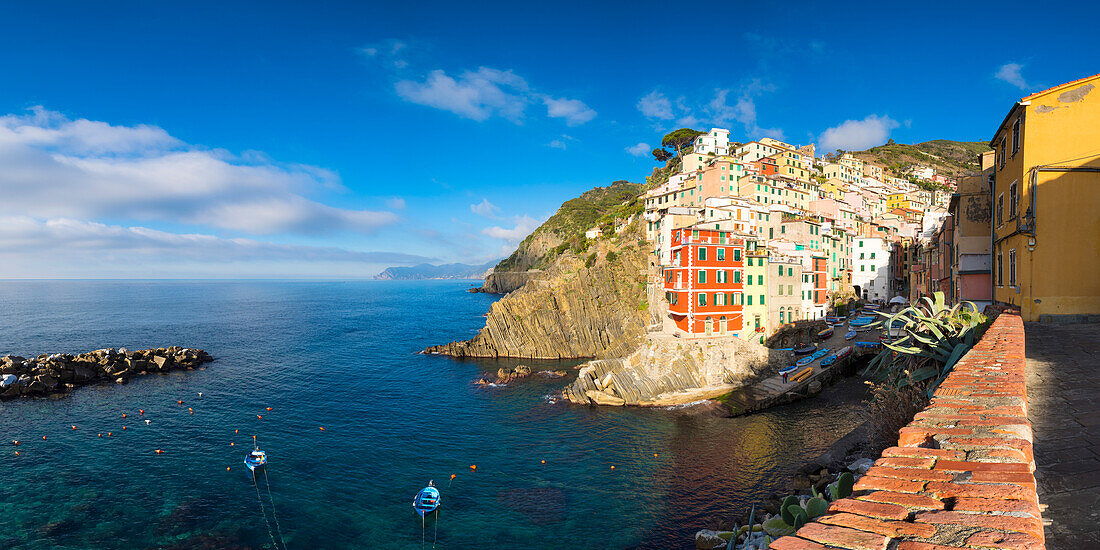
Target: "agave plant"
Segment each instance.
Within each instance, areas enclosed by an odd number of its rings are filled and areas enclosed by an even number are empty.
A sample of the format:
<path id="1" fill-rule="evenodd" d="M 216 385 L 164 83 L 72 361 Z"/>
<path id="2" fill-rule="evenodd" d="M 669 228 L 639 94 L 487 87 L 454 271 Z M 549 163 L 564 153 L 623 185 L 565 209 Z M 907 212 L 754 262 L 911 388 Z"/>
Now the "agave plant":
<path id="1" fill-rule="evenodd" d="M 964 301 L 950 307 L 945 304 L 943 292 L 935 292 L 933 298 L 924 297 L 916 304 L 893 314 L 877 312 L 884 319 L 871 324 L 872 327 L 901 327 L 901 335 L 897 340 L 883 343 L 884 349 L 870 361 L 863 374 L 876 382 L 893 381 L 899 388 L 928 381 L 927 395 L 930 397 L 961 357 L 970 349 L 987 319 L 972 302 Z"/>

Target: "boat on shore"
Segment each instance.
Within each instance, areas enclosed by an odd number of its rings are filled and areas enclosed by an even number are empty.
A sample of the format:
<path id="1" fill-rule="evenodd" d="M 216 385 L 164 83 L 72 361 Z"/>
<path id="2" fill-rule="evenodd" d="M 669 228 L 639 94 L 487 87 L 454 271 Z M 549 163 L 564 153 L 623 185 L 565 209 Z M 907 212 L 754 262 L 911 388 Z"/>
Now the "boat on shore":
<path id="1" fill-rule="evenodd" d="M 807 356 L 800 359 L 796 362 L 796 366 L 799 367 L 805 366 L 815 360 L 815 357 L 811 356 Z"/>
<path id="2" fill-rule="evenodd" d="M 818 338 L 822 340 L 828 339 L 828 338 L 832 337 L 834 333 L 834 328 L 830 327 L 817 333 Z"/>
<path id="3" fill-rule="evenodd" d="M 857 334 L 857 332 L 853 330 L 849 330 L 845 335 L 845 340 L 851 340 L 855 338 Z"/>
<path id="4" fill-rule="evenodd" d="M 807 345 L 802 347 L 793 349 L 793 353 L 797 355 L 803 355 L 811 353 L 816 350 L 816 346 L 812 345 Z"/>

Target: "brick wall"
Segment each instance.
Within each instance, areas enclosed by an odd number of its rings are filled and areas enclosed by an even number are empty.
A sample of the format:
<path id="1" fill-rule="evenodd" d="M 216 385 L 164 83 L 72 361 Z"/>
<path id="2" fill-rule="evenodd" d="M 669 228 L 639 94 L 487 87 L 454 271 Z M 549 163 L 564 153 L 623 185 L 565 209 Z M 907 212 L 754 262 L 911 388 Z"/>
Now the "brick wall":
<path id="1" fill-rule="evenodd" d="M 943 550 L 959 548 L 1044 549 L 1043 527 L 1036 492 L 1031 428 L 1027 415 L 1023 326 L 1019 315 L 1003 312 L 937 390 L 929 406 L 901 431 L 898 446 L 886 449 L 867 474 L 855 484 L 853 496 L 830 504 L 828 514 L 800 528 L 795 535 L 774 540 L 770 548 L 777 550 L 840 548 L 864 550 Z"/>

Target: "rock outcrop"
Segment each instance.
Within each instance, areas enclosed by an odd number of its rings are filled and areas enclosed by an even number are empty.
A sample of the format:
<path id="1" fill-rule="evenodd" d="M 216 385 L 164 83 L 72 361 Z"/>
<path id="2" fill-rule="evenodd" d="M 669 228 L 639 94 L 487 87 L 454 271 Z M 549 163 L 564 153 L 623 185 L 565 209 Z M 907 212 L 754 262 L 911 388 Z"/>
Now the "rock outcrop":
<path id="1" fill-rule="evenodd" d="M 535 269 L 523 271 L 503 271 L 499 272 L 493 271 L 487 275 L 482 286 L 472 289 L 473 292 L 478 292 L 498 294 L 506 294 L 522 287 L 530 281 L 544 275 L 544 271 Z"/>
<path id="2" fill-rule="evenodd" d="M 133 376 L 155 373 L 166 373 L 173 370 L 190 370 L 214 359 L 203 350 L 177 347 L 169 347 L 135 351 L 104 349 L 76 355 L 66 354 L 40 355 L 31 359 L 11 355 L 0 358 L 0 398 L 12 398 L 22 396 L 35 396 L 65 392 L 80 386 L 103 381 L 125 383 Z"/>
<path id="3" fill-rule="evenodd" d="M 623 358 L 595 360 L 580 366 L 577 379 L 563 390 L 563 397 L 572 403 L 606 405 L 676 405 L 720 396 L 749 383 L 762 374 L 769 374 L 787 361 L 787 354 L 735 338 L 699 340 L 687 340 L 666 336 L 650 337 L 638 350 Z"/>
<path id="4" fill-rule="evenodd" d="M 642 342 L 648 317 L 645 290 L 646 252 L 639 243 L 642 238 L 642 222 L 636 219 L 626 230 L 612 238 L 600 239 L 578 255 L 568 250 L 556 257 L 542 274 L 493 304 L 487 316 L 486 326 L 472 339 L 428 348 L 425 352 L 462 357 L 509 357 L 538 359 L 603 358 L 626 356 Z"/>

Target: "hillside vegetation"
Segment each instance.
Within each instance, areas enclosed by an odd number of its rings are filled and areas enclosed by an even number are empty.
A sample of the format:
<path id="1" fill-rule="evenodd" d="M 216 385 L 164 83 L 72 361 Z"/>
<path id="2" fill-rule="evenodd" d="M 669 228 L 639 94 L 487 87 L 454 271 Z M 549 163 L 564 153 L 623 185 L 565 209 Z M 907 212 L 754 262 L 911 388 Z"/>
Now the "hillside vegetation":
<path id="1" fill-rule="evenodd" d="M 625 181 L 616 181 L 609 186 L 594 188 L 562 204 L 558 211 L 522 241 L 515 252 L 496 266 L 495 272 L 520 271 L 545 268 L 555 258 L 567 249 L 579 254 L 585 251 L 589 245 L 584 237 L 585 231 L 599 225 L 606 232 L 612 231 L 614 220 L 627 218 L 631 215 L 642 213 L 644 207 L 642 195 L 647 186 Z"/>
<path id="2" fill-rule="evenodd" d="M 863 151 L 849 151 L 854 157 L 886 168 L 896 177 L 904 177 L 905 168 L 915 165 L 933 166 L 939 174 L 955 177 L 976 172 L 981 169 L 976 159 L 980 153 L 989 150 L 987 143 L 978 141 L 968 142 L 948 140 L 934 140 L 917 144 L 901 144 L 892 142 Z"/>

